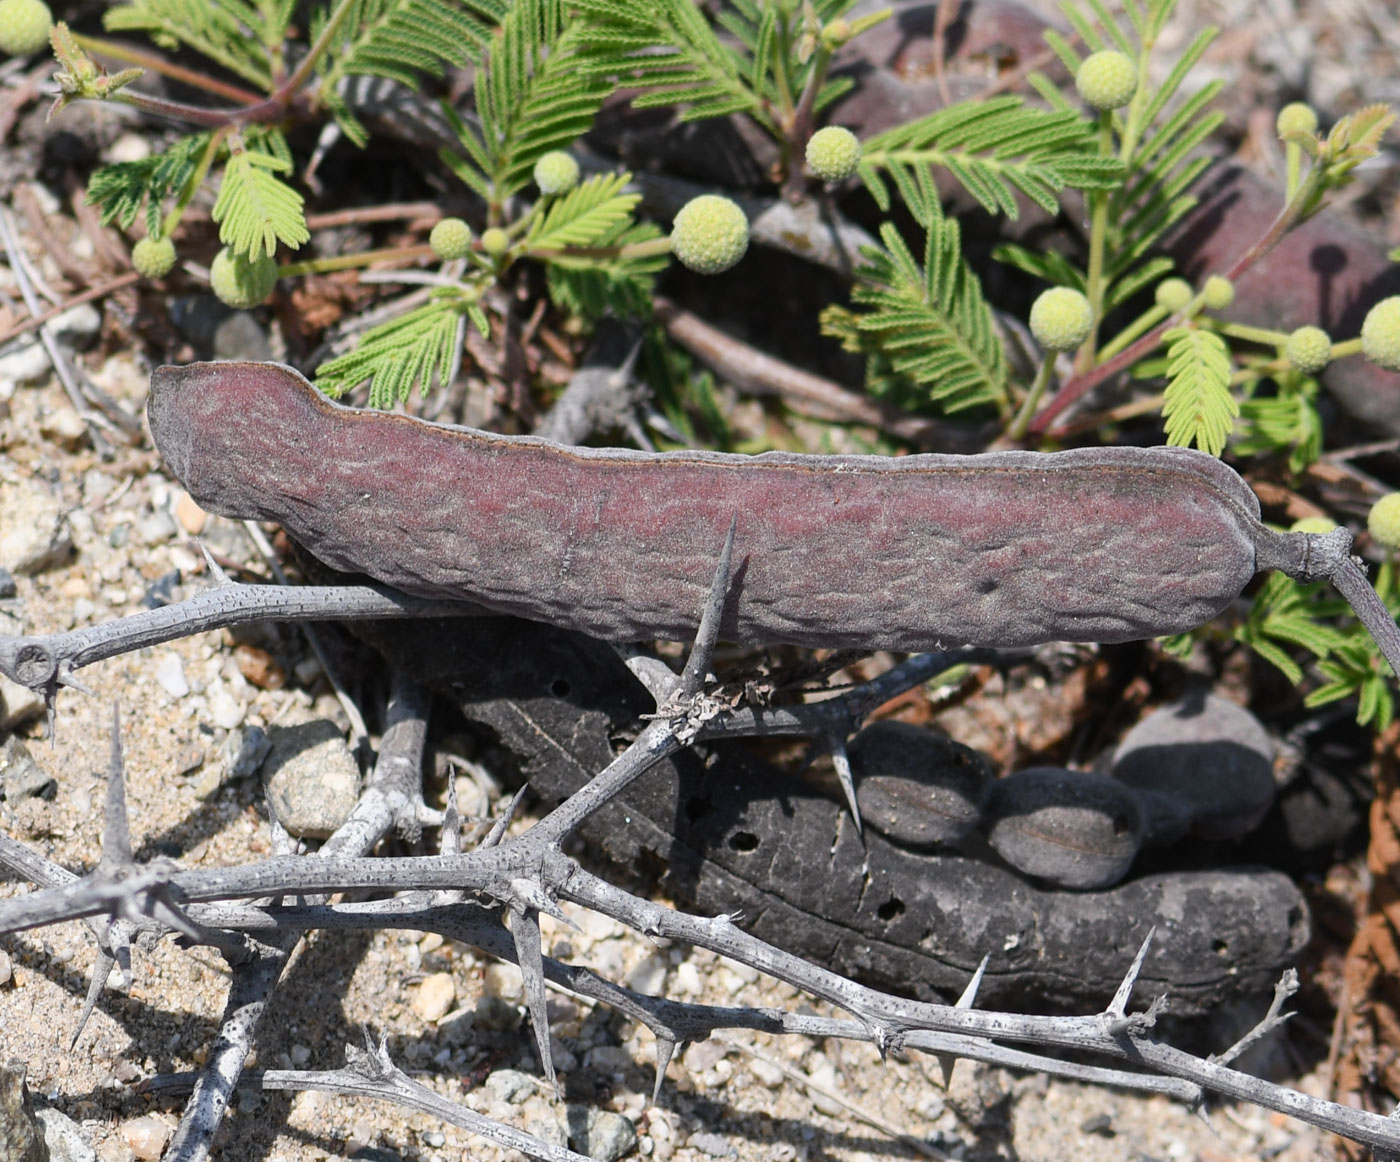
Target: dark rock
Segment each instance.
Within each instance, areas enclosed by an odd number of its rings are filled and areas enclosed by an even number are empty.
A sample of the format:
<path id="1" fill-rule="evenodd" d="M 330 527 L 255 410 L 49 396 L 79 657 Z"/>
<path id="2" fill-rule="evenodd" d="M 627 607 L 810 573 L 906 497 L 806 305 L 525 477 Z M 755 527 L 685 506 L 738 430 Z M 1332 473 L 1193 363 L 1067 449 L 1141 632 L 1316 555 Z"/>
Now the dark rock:
<path id="1" fill-rule="evenodd" d="M 863 820 L 899 845 L 914 848 L 956 843 L 978 824 L 993 779 L 984 759 L 969 747 L 907 723 L 884 721 L 867 726 L 850 744 L 849 753 L 857 788 L 857 801 Z"/>
<path id="2" fill-rule="evenodd" d="M 1060 887 L 1076 889 L 1104 888 L 1120 881 L 1127 872 L 1140 847 L 1144 828 L 1143 812 L 1136 793 L 1121 783 L 1105 775 L 1052 767 L 1034 767 L 995 781 L 988 800 L 983 826 L 991 847 L 1016 869 Z"/>
<path id="3" fill-rule="evenodd" d="M 1215 695 L 1200 690 L 1147 716 L 1125 736 L 1113 758 L 1112 774 L 1135 790 L 1174 798 L 1192 813 L 1192 832 L 1204 839 L 1236 839 L 1257 826 L 1273 802 L 1275 791 L 1273 771 L 1274 747 L 1262 725 L 1247 711 Z"/>

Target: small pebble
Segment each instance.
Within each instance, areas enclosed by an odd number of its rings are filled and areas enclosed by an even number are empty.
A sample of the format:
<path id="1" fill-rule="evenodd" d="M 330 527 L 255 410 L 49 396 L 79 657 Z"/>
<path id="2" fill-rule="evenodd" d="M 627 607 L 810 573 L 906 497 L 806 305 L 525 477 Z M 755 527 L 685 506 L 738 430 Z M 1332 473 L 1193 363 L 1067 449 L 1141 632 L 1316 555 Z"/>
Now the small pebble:
<path id="1" fill-rule="evenodd" d="M 446 1143 L 446 1137 L 442 1132 L 437 1130 L 424 1130 L 420 1136 L 422 1142 L 431 1148 L 440 1148 Z"/>
<path id="2" fill-rule="evenodd" d="M 267 650 L 244 643 L 234 647 L 233 656 L 239 671 L 250 684 L 261 689 L 276 690 L 283 688 L 286 683 L 286 675 L 282 668 Z"/>
<path id="3" fill-rule="evenodd" d="M 43 696 L 17 682 L 13 682 L 4 675 L 0 675 L 0 731 L 10 731 L 43 716 Z"/>
<path id="4" fill-rule="evenodd" d="M 156 681 L 169 696 L 176 699 L 182 698 L 189 694 L 190 688 L 184 669 L 183 661 L 179 654 L 172 651 L 165 651 L 156 663 L 154 674 Z"/>
<path id="5" fill-rule="evenodd" d="M 785 1074 L 777 1067 L 766 1061 L 755 1059 L 748 1059 L 745 1064 L 748 1070 L 757 1081 L 764 1086 L 771 1089 L 781 1088 L 786 1079 Z"/>
<path id="6" fill-rule="evenodd" d="M 186 776 L 199 769 L 205 761 L 205 750 L 199 743 L 191 741 L 182 745 L 176 753 L 175 762 L 175 770 L 177 775 Z"/>
<path id="7" fill-rule="evenodd" d="M 44 1141 L 48 1149 L 50 1162 L 96 1162 L 96 1154 L 77 1123 L 56 1109 L 50 1108 L 36 1111 L 36 1119 L 43 1128 Z"/>
<path id="8" fill-rule="evenodd" d="M 276 727 L 268 732 L 273 747 L 263 767 L 268 804 L 280 822 L 292 835 L 311 838 L 327 838 L 346 821 L 359 796 L 359 766 L 335 723 L 326 719 L 316 719 L 297 725 Z M 210 707 L 213 712 L 215 699 L 211 698 Z"/>
<path id="9" fill-rule="evenodd" d="M 1237 839 L 1256 827 L 1273 803 L 1276 785 L 1273 775 L 1275 748 L 1264 728 L 1250 712 L 1212 693 L 1197 691 L 1148 715 L 1124 737 L 1113 758 L 1113 776 L 1136 790 L 1171 797 L 1192 816 L 1191 831 L 1204 839 Z"/>
<path id="10" fill-rule="evenodd" d="M 412 1003 L 413 1010 L 424 1020 L 431 1023 L 437 1022 L 452 1009 L 456 998 L 456 988 L 454 978 L 448 973 L 441 972 L 430 974 L 424 978 Z"/>
<path id="11" fill-rule="evenodd" d="M 550 1117 L 529 1120 L 525 1127 L 526 1131 L 548 1144 L 563 1149 L 567 1148 L 569 1140 L 567 1130 L 557 1119 Z"/>
<path id="12" fill-rule="evenodd" d="M 35 479 L 22 478 L 16 485 L 0 485 L 0 566 L 15 574 L 32 575 L 64 563 L 71 554 L 73 546 L 64 504 Z"/>
<path id="13" fill-rule="evenodd" d="M 497 1101 L 512 1104 L 519 1104 L 523 1102 L 536 1091 L 536 1084 L 531 1076 L 521 1071 L 510 1069 L 497 1069 L 487 1077 L 484 1085 L 488 1093 Z"/>
<path id="14" fill-rule="evenodd" d="M 143 607 L 149 609 L 156 609 L 172 603 L 176 598 L 175 590 L 181 584 L 182 576 L 180 570 L 174 569 L 165 573 L 152 582 L 142 593 L 140 600 Z"/>
<path id="15" fill-rule="evenodd" d="M 7 387 L 12 390 L 15 385 L 29 385 L 41 383 L 47 379 L 51 366 L 48 353 L 36 338 L 26 337 L 17 341 L 0 354 L 0 387 Z"/>
<path id="16" fill-rule="evenodd" d="M 688 1145 L 711 1157 L 724 1158 L 738 1158 L 738 1152 L 734 1145 L 726 1138 L 720 1134 L 706 1131 L 699 1131 L 690 1135 L 687 1141 Z"/>
<path id="17" fill-rule="evenodd" d="M 13 980 L 13 972 L 11 959 L 6 951 L 0 950 L 0 988 L 9 986 Z"/>
<path id="18" fill-rule="evenodd" d="M 88 436 L 87 424 L 73 407 L 60 407 L 41 418 L 39 425 L 40 435 L 68 451 L 74 451 L 84 443 Z"/>
<path id="19" fill-rule="evenodd" d="M 72 350 L 82 350 L 90 346 L 100 333 L 102 322 L 101 312 L 92 303 L 81 303 L 57 315 L 48 325 L 54 337 L 59 344 Z"/>
<path id="20" fill-rule="evenodd" d="M 207 520 L 207 514 L 187 492 L 181 491 L 178 495 L 174 505 L 174 516 L 181 529 L 191 535 L 197 535 L 202 532 Z"/>
<path id="21" fill-rule="evenodd" d="M 152 1162 L 160 1157 L 173 1132 L 172 1128 L 162 1119 L 150 1115 L 136 1118 L 124 1124 L 121 1130 L 122 1137 L 130 1147 L 135 1157 L 145 1162 Z"/>
<path id="22" fill-rule="evenodd" d="M 209 695 L 208 709 L 210 721 L 214 726 L 227 730 L 232 730 L 241 724 L 246 712 L 244 704 L 228 690 L 226 686 L 221 685 Z"/>
<path id="23" fill-rule="evenodd" d="M 56 797 L 57 781 L 41 768 L 21 738 L 11 734 L 0 747 L 0 797 L 13 803 L 26 798 L 42 798 L 51 801 Z"/>
<path id="24" fill-rule="evenodd" d="M 482 988 L 486 996 L 517 1003 L 523 996 L 523 981 L 520 970 L 516 965 L 494 962 L 485 969 Z"/>
<path id="25" fill-rule="evenodd" d="M 577 1151 L 601 1162 L 615 1162 L 633 1149 L 637 1142 L 636 1128 L 629 1119 L 613 1111 L 571 1104 L 567 1109 L 570 1142 Z"/>
<path id="26" fill-rule="evenodd" d="M 221 749 L 229 777 L 233 779 L 241 779 L 249 777 L 257 772 L 272 751 L 272 742 L 263 727 L 252 725 L 231 734 Z"/>
<path id="27" fill-rule="evenodd" d="M 627 986 L 637 993 L 649 996 L 659 995 L 663 989 L 669 964 L 665 957 L 653 954 L 642 959 L 628 975 L 625 982 Z"/>
<path id="28" fill-rule="evenodd" d="M 136 528 L 137 535 L 143 545 L 154 547 L 163 543 L 175 535 L 176 527 L 173 518 L 163 508 L 146 516 L 139 521 Z"/>

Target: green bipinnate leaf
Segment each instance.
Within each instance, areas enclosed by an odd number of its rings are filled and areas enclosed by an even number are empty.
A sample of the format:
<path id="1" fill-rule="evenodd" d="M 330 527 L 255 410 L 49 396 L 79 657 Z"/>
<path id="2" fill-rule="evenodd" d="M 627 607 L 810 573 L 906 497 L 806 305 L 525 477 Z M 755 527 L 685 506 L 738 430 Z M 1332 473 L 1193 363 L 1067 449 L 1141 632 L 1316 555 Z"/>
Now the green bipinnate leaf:
<path id="1" fill-rule="evenodd" d="M 259 254 L 274 255 L 279 241 L 295 249 L 310 239 L 303 212 L 303 197 L 277 177 L 277 173 L 291 170 L 290 163 L 268 153 L 246 150 L 234 153 L 225 166 L 220 192 L 211 215 L 220 227 L 220 241 L 234 251 L 252 257 Z"/>
<path id="2" fill-rule="evenodd" d="M 89 203 L 98 206 L 103 224 L 117 221 L 123 229 L 130 229 L 145 204 L 147 233 L 154 236 L 160 233 L 163 200 L 179 192 L 194 174 L 209 143 L 210 133 L 200 133 L 178 140 L 165 152 L 139 160 L 105 166 L 94 173 L 89 183 L 86 198 Z"/>
<path id="3" fill-rule="evenodd" d="M 608 81 L 580 69 L 579 56 L 587 24 L 579 19 L 566 23 L 557 0 L 516 0 L 491 44 L 475 89 L 477 117 L 475 124 L 447 105 L 444 110 L 461 144 L 462 152 L 444 151 L 443 159 L 466 184 L 495 207 L 528 184 L 536 161 L 550 151 L 566 147 L 591 128 L 599 108 L 612 87 Z"/>
<path id="4" fill-rule="evenodd" d="M 1230 391 L 1231 369 L 1229 351 L 1223 338 L 1213 331 L 1181 326 L 1167 332 L 1164 337 L 1168 345 L 1168 380 L 1163 407 L 1163 415 L 1168 443 L 1175 446 L 1196 446 L 1212 455 L 1219 455 L 1223 450 L 1240 408 Z"/>
<path id="5" fill-rule="evenodd" d="M 884 248 L 863 248 L 866 265 L 858 270 L 852 301 L 870 309 L 861 313 L 836 309 L 823 314 L 823 332 L 841 338 L 847 349 L 879 356 L 895 374 L 917 385 L 948 412 L 985 404 L 1007 410 L 1007 366 L 1004 351 L 978 278 L 961 254 L 959 223 L 939 215 L 930 220 L 922 269 L 892 224 L 886 223 L 880 231 Z"/>
<path id="6" fill-rule="evenodd" d="M 322 364 L 317 370 L 315 386 L 332 397 L 340 396 L 369 379 L 371 407 L 389 408 L 407 398 L 416 383 L 425 394 L 434 382 L 446 382 L 461 347 L 463 326 L 470 315 L 484 328 L 484 321 L 465 288 L 444 288 L 423 306 L 367 331 L 354 351 Z"/>

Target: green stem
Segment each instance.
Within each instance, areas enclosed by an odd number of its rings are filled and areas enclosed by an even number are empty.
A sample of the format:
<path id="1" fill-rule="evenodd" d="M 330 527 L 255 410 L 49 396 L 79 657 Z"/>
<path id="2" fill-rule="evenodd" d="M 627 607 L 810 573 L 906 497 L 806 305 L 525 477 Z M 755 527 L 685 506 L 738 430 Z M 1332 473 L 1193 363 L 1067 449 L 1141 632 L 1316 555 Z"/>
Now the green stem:
<path id="1" fill-rule="evenodd" d="M 1102 321 L 1105 294 L 1104 267 L 1108 223 L 1109 191 L 1099 190 L 1090 194 L 1091 212 L 1090 250 L 1086 280 L 1086 294 L 1091 308 L 1092 324 L 1090 334 L 1078 356 L 1079 367 L 1087 369 L 1094 365 L 1098 331 Z M 1099 116 L 1100 152 L 1105 158 L 1112 154 L 1113 117 L 1111 112 L 1105 111 Z"/>
<path id="2" fill-rule="evenodd" d="M 1287 333 L 1272 329 L 1236 323 L 1221 323 L 1217 328 L 1222 334 L 1264 346 L 1281 347 L 1287 343 L 1289 337 Z"/>
<path id="3" fill-rule="evenodd" d="M 604 260 L 646 258 L 671 253 L 671 241 L 669 236 L 662 236 L 644 241 L 618 246 L 592 247 L 571 247 L 528 250 L 526 256 L 538 259 L 563 258 L 583 258 Z"/>
<path id="4" fill-rule="evenodd" d="M 1109 342 L 1103 345 L 1099 352 L 1099 359 L 1107 359 L 1112 357 L 1143 333 L 1165 319 L 1170 312 L 1166 308 L 1154 305 L 1141 315 L 1128 326 L 1119 331 Z"/>
<path id="5" fill-rule="evenodd" d="M 336 7 L 315 41 L 310 47 L 296 69 L 276 91 L 275 96 L 288 103 L 306 82 L 314 69 L 329 49 L 355 4 L 355 0 L 338 0 Z"/>
<path id="6" fill-rule="evenodd" d="M 435 258 L 429 245 L 412 246 L 380 249 L 348 255 L 340 255 L 286 264 L 278 267 L 278 277 L 282 278 L 364 267 L 376 262 L 391 262 L 400 263 Z"/>
<path id="7" fill-rule="evenodd" d="M 182 187 L 175 204 L 162 221 L 161 236 L 167 238 L 171 237 L 182 216 L 206 177 L 230 129 L 226 126 L 212 132 L 198 163 Z"/>
<path id="8" fill-rule="evenodd" d="M 1055 352 L 1047 352 L 1034 381 L 1007 433 L 1008 438 L 1013 441 L 1021 441 L 1025 436 L 1036 408 L 1048 385 L 1052 372 L 1056 356 Z"/>

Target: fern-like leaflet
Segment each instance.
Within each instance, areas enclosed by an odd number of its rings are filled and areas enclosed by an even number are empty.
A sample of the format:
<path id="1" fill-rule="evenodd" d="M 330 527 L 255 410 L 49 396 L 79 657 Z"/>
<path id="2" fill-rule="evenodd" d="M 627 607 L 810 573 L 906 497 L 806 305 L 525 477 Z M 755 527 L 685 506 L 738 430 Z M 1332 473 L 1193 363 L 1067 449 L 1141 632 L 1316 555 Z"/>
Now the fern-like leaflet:
<path id="1" fill-rule="evenodd" d="M 546 265 L 546 277 L 551 300 L 562 309 L 588 318 L 597 318 L 610 311 L 621 317 L 648 317 L 651 312 L 653 275 L 668 263 L 665 254 L 638 258 L 626 257 L 599 258 L 565 253 L 549 256 Z M 595 247 L 621 247 L 639 244 L 661 236 L 661 231 L 651 223 L 633 224 L 629 220 L 614 225 L 596 238 Z"/>
<path id="2" fill-rule="evenodd" d="M 301 196 L 277 177 L 277 173 L 291 171 L 291 162 L 270 153 L 246 149 L 234 152 L 225 166 L 219 195 L 212 212 L 213 220 L 220 225 L 220 241 L 232 250 L 250 257 L 274 255 L 279 242 L 296 249 L 309 239 Z"/>
<path id="3" fill-rule="evenodd" d="M 319 366 L 315 379 L 316 387 L 334 398 L 370 380 L 370 407 L 389 408 L 407 398 L 416 383 L 425 394 L 434 382 L 446 383 L 461 349 L 465 322 L 470 318 L 484 335 L 490 329 L 486 319 L 469 288 L 440 288 L 425 305 L 367 331 L 354 350 Z"/>
<path id="4" fill-rule="evenodd" d="M 329 64 L 319 76 L 319 97 L 349 139 L 362 146 L 369 136 L 344 100 L 339 89 L 347 77 L 362 75 L 385 77 L 417 91 L 421 74 L 440 76 L 446 68 L 479 60 L 494 28 L 504 20 L 510 8 L 509 0 L 349 0 L 352 10 L 342 19 L 329 51 Z M 311 24 L 312 40 L 317 40 L 330 14 L 318 11 Z"/>
<path id="5" fill-rule="evenodd" d="M 1302 584 L 1280 573 L 1271 573 L 1258 591 L 1244 620 L 1233 630 L 1235 639 L 1245 644 L 1281 671 L 1294 686 L 1303 681 L 1303 670 L 1285 647 L 1302 647 L 1319 659 L 1325 659 L 1347 643 L 1347 635 L 1326 622 L 1339 614 L 1342 607 L 1337 601 L 1319 598 L 1326 588 L 1325 583 Z"/>
<path id="6" fill-rule="evenodd" d="M 1083 189 L 1109 189 L 1122 182 L 1122 163 L 1099 154 L 1093 125 L 1071 110 L 1051 112 L 1026 106 L 1020 97 L 1005 95 L 982 102 L 963 102 L 876 135 L 863 143 L 860 176 L 883 211 L 891 207 L 887 177 L 917 217 L 929 201 L 931 166 L 945 170 L 990 212 L 1018 216 L 1016 193 L 1022 193 L 1050 214 L 1058 212 L 1058 193 L 1068 186 Z"/>
<path id="7" fill-rule="evenodd" d="M 1178 327 L 1166 332 L 1168 381 L 1162 410 L 1168 444 L 1176 446 L 1196 446 L 1212 455 L 1219 455 L 1223 450 L 1240 407 L 1230 391 L 1231 372 L 1230 353 L 1224 339 L 1213 331 L 1192 327 Z"/>
<path id="8" fill-rule="evenodd" d="M 1242 401 L 1236 436 L 1232 444 L 1233 453 L 1242 456 L 1272 455 L 1287 451 L 1289 471 L 1298 474 L 1319 458 L 1322 450 L 1322 422 L 1315 405 L 1318 389 L 1316 381 L 1290 373 L 1285 376 L 1274 397 L 1252 396 Z M 1301 383 L 1289 382 L 1301 378 Z"/>
<path id="9" fill-rule="evenodd" d="M 535 217 L 526 238 L 526 245 L 531 252 L 559 250 L 570 247 L 592 247 L 598 245 L 607 233 L 627 221 L 640 198 L 639 194 L 622 192 L 632 176 L 628 173 L 596 175 L 550 205 L 544 215 Z"/>
<path id="10" fill-rule="evenodd" d="M 477 121 L 476 125 L 447 105 L 442 108 L 462 145 L 462 152 L 444 151 L 443 160 L 496 212 L 506 198 L 528 184 L 534 164 L 547 151 L 566 147 L 590 129 L 609 87 L 603 80 L 580 71 L 578 54 L 585 24 L 576 19 L 567 25 L 559 0 L 515 0 L 492 43 L 483 69 L 478 73 L 475 94 Z"/>
<path id="11" fill-rule="evenodd" d="M 291 6 L 288 2 L 259 7 L 239 0 L 134 0 L 109 8 L 102 19 L 108 31 L 143 31 L 161 47 L 171 50 L 183 45 L 198 52 L 261 89 L 271 89 L 274 75 L 274 48 L 280 53 Z"/>
<path id="12" fill-rule="evenodd" d="M 161 201 L 178 193 L 193 176 L 210 141 L 210 133 L 199 133 L 178 140 L 164 152 L 143 159 L 112 164 L 97 170 L 90 180 L 85 200 L 99 208 L 101 220 L 105 225 L 115 220 L 125 231 L 131 228 L 144 204 L 148 235 L 159 235 L 162 215 Z"/>
<path id="13" fill-rule="evenodd" d="M 959 223 L 939 215 L 928 220 L 923 268 L 919 265 L 892 224 L 885 223 L 879 232 L 885 248 L 863 248 L 866 265 L 858 270 L 852 301 L 870 309 L 864 313 L 832 309 L 822 315 L 823 332 L 841 338 L 846 349 L 879 354 L 898 377 L 917 385 L 948 412 L 986 404 L 1008 411 L 1006 357 L 978 278 L 961 254 Z"/>

